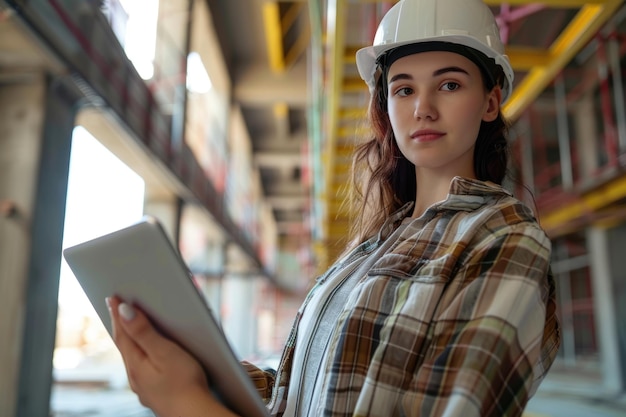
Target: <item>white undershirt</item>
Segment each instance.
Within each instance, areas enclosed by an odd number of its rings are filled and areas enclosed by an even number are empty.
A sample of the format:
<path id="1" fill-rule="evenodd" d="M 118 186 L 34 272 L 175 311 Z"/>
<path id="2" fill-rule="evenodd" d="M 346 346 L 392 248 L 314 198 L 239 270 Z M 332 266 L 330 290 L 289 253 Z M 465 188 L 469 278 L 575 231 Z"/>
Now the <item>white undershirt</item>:
<path id="1" fill-rule="evenodd" d="M 317 417 L 308 415 L 311 409 L 310 405 L 315 404 L 319 400 L 320 392 L 316 379 L 320 372 L 310 372 L 311 367 L 316 370 L 320 370 L 327 351 L 328 342 L 344 307 L 349 294 L 360 279 L 382 255 L 386 253 L 406 228 L 408 222 L 404 222 L 373 252 L 360 256 L 330 273 L 323 284 L 318 287 L 305 307 L 298 325 L 295 348 L 286 406 L 283 417 Z M 301 404 L 303 400 L 311 404 Z M 298 409 L 305 406 L 306 410 Z M 334 294 L 336 290 L 340 295 Z M 304 371 L 309 368 L 309 372 Z"/>

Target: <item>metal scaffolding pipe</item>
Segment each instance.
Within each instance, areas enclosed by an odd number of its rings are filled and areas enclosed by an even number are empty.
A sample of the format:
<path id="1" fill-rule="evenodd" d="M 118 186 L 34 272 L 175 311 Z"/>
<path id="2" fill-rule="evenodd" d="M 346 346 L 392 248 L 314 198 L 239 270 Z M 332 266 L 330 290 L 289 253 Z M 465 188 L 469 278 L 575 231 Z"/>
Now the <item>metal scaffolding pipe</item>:
<path id="1" fill-rule="evenodd" d="M 531 123 L 527 112 L 520 119 L 518 123 L 521 128 L 520 129 L 519 138 L 520 136 L 521 166 L 523 183 L 530 191 L 533 195 L 535 192 L 535 176 L 533 158 L 533 143 Z"/>
<path id="2" fill-rule="evenodd" d="M 554 274 L 558 283 L 557 286 L 561 304 L 570 308 L 562 309 L 562 350 L 564 363 L 570 366 L 575 366 L 576 362 L 575 341 L 575 337 L 573 323 L 573 314 L 571 310 L 572 296 L 571 283 L 570 281 L 571 277 L 569 269 Z M 555 248 L 556 260 L 562 260 L 567 259 L 569 255 L 567 249 L 561 241 Z"/>
<path id="3" fill-rule="evenodd" d="M 611 96 L 609 78 L 609 64 L 607 54 L 607 50 L 606 39 L 602 38 L 599 41 L 597 53 L 598 55 L 598 63 L 599 85 L 602 113 L 604 128 L 604 140 L 608 161 L 608 165 L 613 166 L 617 163 L 618 146 L 617 137 L 617 132 L 615 122 L 613 115 L 613 105 L 611 102 Z"/>
<path id="4" fill-rule="evenodd" d="M 561 73 L 555 80 L 555 102 L 557 118 L 557 131 L 559 147 L 561 174 L 563 189 L 567 190 L 573 188 L 573 177 L 571 156 L 570 135 L 568 121 L 566 94 L 565 84 Z"/>
<path id="5" fill-rule="evenodd" d="M 607 56 L 613 77 L 613 91 L 617 131 L 619 147 L 619 154 L 626 153 L 626 110 L 624 92 L 624 87 L 622 77 L 620 57 L 620 45 L 618 40 L 616 34 L 612 34 L 607 41 Z"/>

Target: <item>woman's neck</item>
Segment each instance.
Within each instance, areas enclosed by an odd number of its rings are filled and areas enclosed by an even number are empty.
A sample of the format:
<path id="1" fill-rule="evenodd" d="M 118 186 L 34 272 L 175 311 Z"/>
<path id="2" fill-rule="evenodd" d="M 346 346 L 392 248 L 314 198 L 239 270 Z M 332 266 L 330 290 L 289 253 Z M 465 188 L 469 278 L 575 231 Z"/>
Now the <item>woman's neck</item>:
<path id="1" fill-rule="evenodd" d="M 452 180 L 455 176 L 462 176 L 468 178 L 475 178 L 474 173 L 464 174 L 459 172 L 451 173 L 444 175 L 441 173 L 416 169 L 416 199 L 414 209 L 412 216 L 414 218 L 420 217 L 428 208 L 434 204 L 442 201 L 447 198 Z"/>
<path id="2" fill-rule="evenodd" d="M 416 218 L 421 216 L 430 206 L 445 199 L 448 193 L 451 179 L 435 178 L 432 180 L 420 180 L 418 177 L 417 185 L 416 200 L 412 217 Z"/>

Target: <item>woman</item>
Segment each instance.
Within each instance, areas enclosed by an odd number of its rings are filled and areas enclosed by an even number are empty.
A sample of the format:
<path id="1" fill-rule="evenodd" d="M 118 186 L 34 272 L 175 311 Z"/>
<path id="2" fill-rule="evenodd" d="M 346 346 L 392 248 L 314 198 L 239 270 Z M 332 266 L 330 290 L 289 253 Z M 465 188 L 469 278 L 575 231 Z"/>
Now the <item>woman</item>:
<path id="1" fill-rule="evenodd" d="M 251 369 L 257 381 L 271 388 L 265 393 L 272 416 L 519 416 L 550 366 L 560 343 L 554 303 L 554 283 L 549 272 L 550 242 L 529 209 L 502 188 L 508 159 L 504 120 L 499 109 L 512 90 L 513 72 L 504 53 L 493 15 L 480 0 L 401 0 L 382 19 L 373 46 L 357 52 L 357 68 L 371 90 L 369 116 L 374 137 L 356 150 L 354 167 L 355 201 L 361 213 L 353 231 L 353 246 L 316 284 L 298 314 L 274 382 L 271 376 Z M 161 416 L 232 415 L 212 397 L 200 366 L 175 344 L 159 336 L 140 313 L 114 299 L 110 301 L 116 341 L 125 361 L 131 385 L 145 403 Z"/>

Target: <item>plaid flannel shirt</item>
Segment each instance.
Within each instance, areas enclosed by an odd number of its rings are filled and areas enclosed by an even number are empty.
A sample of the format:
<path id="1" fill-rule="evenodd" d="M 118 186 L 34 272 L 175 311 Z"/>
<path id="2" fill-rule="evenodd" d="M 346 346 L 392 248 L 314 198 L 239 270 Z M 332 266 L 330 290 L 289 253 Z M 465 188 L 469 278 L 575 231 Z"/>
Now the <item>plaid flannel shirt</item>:
<path id="1" fill-rule="evenodd" d="M 362 417 L 419 416 L 508 417 L 519 416 L 554 360 L 560 343 L 559 327 L 556 317 L 554 282 L 549 269 L 551 244 L 530 210 L 499 186 L 458 177 L 452 181 L 448 199 L 429 208 L 420 218 L 403 220 L 408 224 L 391 247 L 382 254 L 352 288 L 329 339 L 313 342 L 327 343 L 324 361 L 318 371 L 315 401 L 298 405 L 302 416 L 347 416 Z M 266 381 L 257 373 L 256 380 L 267 388 L 265 394 L 271 414 L 281 416 L 285 410 L 298 326 L 303 314 L 307 314 L 306 305 L 326 279 L 320 279 L 303 304 L 287 342 L 275 381 Z M 339 273 L 346 264 L 365 259 L 378 247 L 410 212 L 411 206 L 406 206 L 389 218 L 379 234 L 361 245 L 330 269 L 331 274 Z"/>

